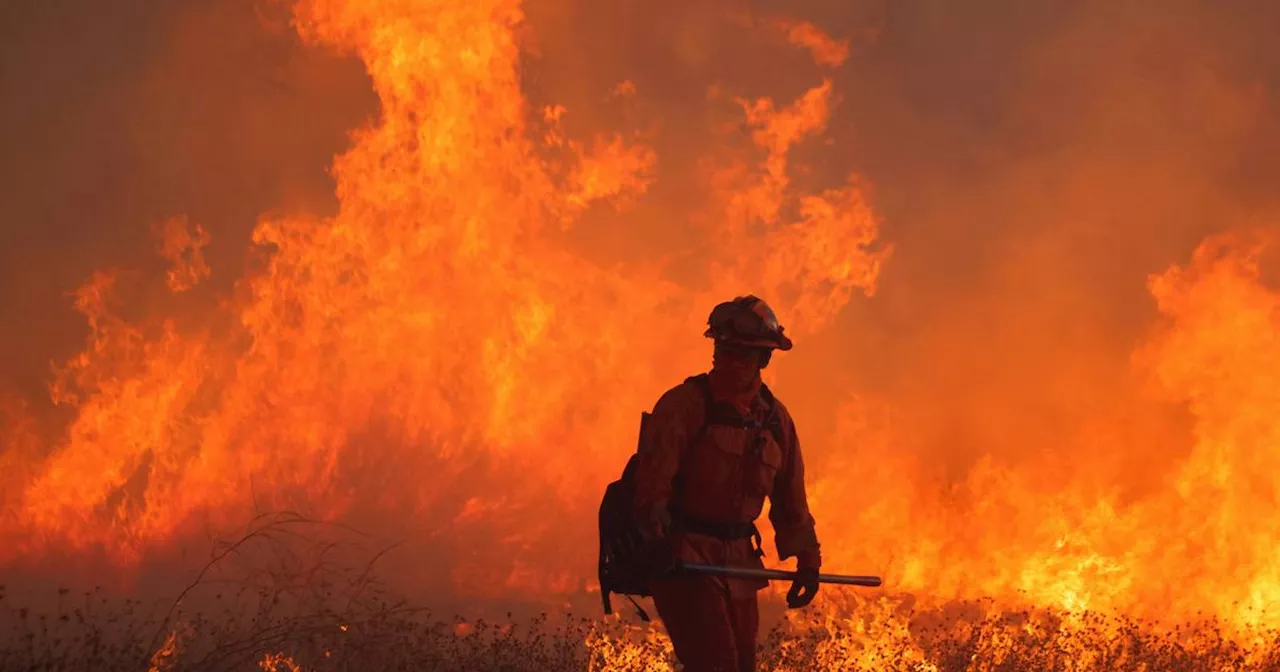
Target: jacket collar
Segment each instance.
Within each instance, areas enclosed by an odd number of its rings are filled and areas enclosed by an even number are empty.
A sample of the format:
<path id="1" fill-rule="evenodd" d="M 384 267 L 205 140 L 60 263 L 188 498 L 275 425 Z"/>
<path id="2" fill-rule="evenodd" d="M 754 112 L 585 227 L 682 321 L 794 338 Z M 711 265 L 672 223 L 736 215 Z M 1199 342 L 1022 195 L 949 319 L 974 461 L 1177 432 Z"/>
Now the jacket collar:
<path id="1" fill-rule="evenodd" d="M 715 400 L 730 403 L 741 413 L 745 415 L 755 409 L 763 407 L 764 403 L 761 395 L 762 379 L 757 375 L 752 386 L 748 389 L 743 391 L 734 391 L 726 388 L 723 381 L 714 370 L 709 375 L 709 379 L 712 396 Z"/>

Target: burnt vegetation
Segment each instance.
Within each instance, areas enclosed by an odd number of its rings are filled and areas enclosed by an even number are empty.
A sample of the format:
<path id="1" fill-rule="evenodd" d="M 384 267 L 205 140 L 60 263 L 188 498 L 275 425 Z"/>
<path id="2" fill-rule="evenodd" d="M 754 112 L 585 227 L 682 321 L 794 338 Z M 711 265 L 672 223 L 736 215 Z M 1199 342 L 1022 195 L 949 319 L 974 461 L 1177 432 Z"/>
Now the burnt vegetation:
<path id="1" fill-rule="evenodd" d="M 239 540 L 216 544 L 211 558 L 187 586 L 170 599 L 156 602 L 111 597 L 102 588 L 80 592 L 60 589 L 51 608 L 38 611 L 13 602 L 0 585 L 0 670 L 146 670 L 150 672 L 261 670 L 272 672 L 387 670 L 543 672 L 565 670 L 673 670 L 668 641 L 624 610 L 620 619 L 562 613 L 480 619 L 447 616 L 409 604 L 376 578 L 377 553 L 363 564 L 339 563 L 335 527 L 291 514 L 263 516 Z M 989 599 L 923 606 L 911 597 L 882 596 L 846 602 L 835 618 L 812 610 L 772 628 L 760 638 L 760 670 L 885 670 L 954 672 L 1280 670 L 1280 633 L 1268 629 L 1233 635 L 1212 619 L 1172 626 L 1098 613 L 1065 614 L 1047 610 L 1010 610 Z"/>
<path id="2" fill-rule="evenodd" d="M 267 590 L 239 589 L 224 596 L 224 609 L 186 615 L 158 643 L 153 636 L 157 627 L 165 627 L 152 608 L 134 600 L 111 600 L 96 592 L 86 592 L 55 613 L 39 614 L 6 603 L 3 612 L 7 634 L 0 648 L 0 670 L 148 670 L 152 672 L 258 670 L 293 672 L 300 670 L 492 670 L 497 671 L 672 670 L 670 655 L 662 640 L 624 622 L 546 613 L 522 622 L 451 619 L 378 598 L 341 614 L 325 608 L 309 614 L 296 608 L 284 594 Z M 776 627 L 761 640 L 761 670 L 1043 671 L 1112 670 L 1123 671 L 1280 670 L 1280 642 L 1273 631 L 1247 645 L 1229 637 L 1213 621 L 1160 632 L 1139 621 L 1088 613 L 1077 626 L 1057 625 L 1029 631 L 1027 613 L 995 612 L 974 623 L 939 623 L 936 611 L 912 613 L 904 625 L 909 637 L 870 638 L 851 622 L 812 622 Z"/>
<path id="3" fill-rule="evenodd" d="M 4 610 L 7 634 L 0 650 L 0 670 L 230 671 L 235 670 L 438 670 L 551 671 L 566 670 L 672 670 L 668 651 L 661 641 L 625 624 L 569 615 L 542 615 L 522 622 L 448 619 L 393 603 L 377 601 L 343 614 L 326 611 L 308 614 L 281 608 L 282 596 L 263 591 L 239 590 L 225 597 L 228 607 L 218 612 L 192 614 L 153 649 L 152 636 L 157 623 L 147 606 L 133 600 L 113 601 L 89 591 L 60 613 L 38 614 L 8 604 Z M 1043 671 L 1110 670 L 1125 671 L 1280 670 L 1280 645 L 1274 632 L 1250 646 L 1229 638 L 1212 621 L 1161 635 L 1140 622 L 1097 615 L 1086 615 L 1084 626 L 1031 633 L 1022 629 L 1026 614 L 998 613 L 973 624 L 911 626 L 908 640 L 870 641 L 849 624 L 821 625 L 797 633 L 794 627 L 776 627 L 761 640 L 761 670 Z"/>

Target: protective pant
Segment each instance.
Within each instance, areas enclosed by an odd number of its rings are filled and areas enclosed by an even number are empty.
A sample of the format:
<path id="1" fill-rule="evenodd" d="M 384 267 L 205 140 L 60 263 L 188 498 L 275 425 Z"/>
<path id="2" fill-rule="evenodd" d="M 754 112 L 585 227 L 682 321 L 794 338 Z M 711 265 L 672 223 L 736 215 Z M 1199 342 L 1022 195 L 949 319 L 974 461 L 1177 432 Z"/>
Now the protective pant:
<path id="1" fill-rule="evenodd" d="M 746 598 L 732 599 L 725 585 L 713 576 L 684 576 L 656 581 L 652 587 L 654 603 L 671 639 L 676 656 L 687 672 L 755 672 L 756 644 L 759 622 L 757 597 L 752 591 Z"/>

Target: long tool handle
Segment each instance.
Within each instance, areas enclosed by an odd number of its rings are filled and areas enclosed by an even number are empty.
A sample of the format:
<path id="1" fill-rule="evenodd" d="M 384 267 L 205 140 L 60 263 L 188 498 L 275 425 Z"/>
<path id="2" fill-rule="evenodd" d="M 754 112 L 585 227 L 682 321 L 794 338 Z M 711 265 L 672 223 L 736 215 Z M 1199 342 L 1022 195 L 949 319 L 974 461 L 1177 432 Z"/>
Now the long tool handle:
<path id="1" fill-rule="evenodd" d="M 734 567 L 699 564 L 681 564 L 680 567 L 684 570 L 702 574 L 716 575 L 737 578 L 747 578 L 790 581 L 796 579 L 796 571 Z M 865 587 L 881 587 L 881 577 L 832 574 L 823 574 L 819 573 L 818 578 L 820 583 L 860 586 Z"/>

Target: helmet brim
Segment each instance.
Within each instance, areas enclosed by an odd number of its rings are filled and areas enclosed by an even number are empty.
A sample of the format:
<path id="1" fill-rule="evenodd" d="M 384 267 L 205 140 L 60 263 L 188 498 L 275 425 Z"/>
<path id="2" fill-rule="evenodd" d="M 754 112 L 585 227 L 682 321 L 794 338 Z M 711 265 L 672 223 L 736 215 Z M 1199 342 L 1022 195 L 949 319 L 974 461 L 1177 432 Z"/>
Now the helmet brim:
<path id="1" fill-rule="evenodd" d="M 792 349 L 793 345 L 792 341 L 786 336 L 779 334 L 778 340 L 768 339 L 737 339 L 733 338 L 717 339 L 717 342 L 721 342 L 744 347 L 752 347 L 765 348 L 782 351 L 788 351 Z M 710 338 L 715 338 L 709 331 L 704 335 Z"/>

